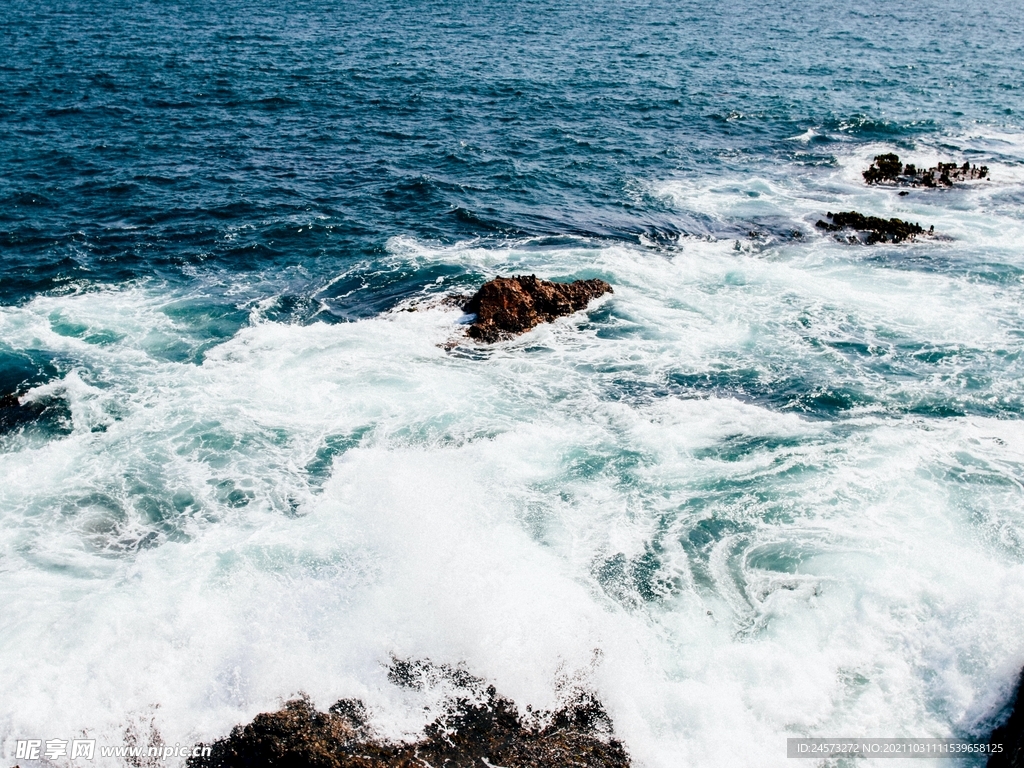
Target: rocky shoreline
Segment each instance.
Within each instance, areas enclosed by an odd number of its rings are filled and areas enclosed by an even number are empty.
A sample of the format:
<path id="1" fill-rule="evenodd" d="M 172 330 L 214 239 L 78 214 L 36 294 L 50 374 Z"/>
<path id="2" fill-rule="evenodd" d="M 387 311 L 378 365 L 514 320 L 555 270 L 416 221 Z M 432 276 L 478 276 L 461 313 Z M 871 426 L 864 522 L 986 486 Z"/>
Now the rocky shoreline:
<path id="1" fill-rule="evenodd" d="M 305 696 L 291 700 L 276 712 L 259 714 L 247 725 L 234 727 L 230 735 L 209 745 L 209 755 L 189 758 L 187 768 L 421 768 L 426 765 L 454 768 L 479 768 L 486 765 L 507 768 L 563 768 L 570 765 L 585 765 L 589 768 L 626 768 L 632 764 L 622 744 L 612 736 L 612 722 L 597 698 L 587 690 L 575 689 L 561 708 L 553 712 L 519 711 L 514 703 L 462 669 L 425 661 L 394 661 L 389 670 L 389 680 L 399 686 L 416 689 L 442 683 L 450 690 L 441 714 L 425 727 L 421 738 L 411 743 L 393 742 L 376 735 L 363 702 L 344 698 L 324 712 L 318 711 Z"/>
<path id="2" fill-rule="evenodd" d="M 584 765 L 590 768 L 628 768 L 632 763 L 622 743 L 614 738 L 612 721 L 596 696 L 584 688 L 575 688 L 556 711 L 519 711 L 515 704 L 483 681 L 460 668 L 423 661 L 394 660 L 387 676 L 394 685 L 419 690 L 443 684 L 448 691 L 441 713 L 424 728 L 421 738 L 411 742 L 395 742 L 377 735 L 366 707 L 359 699 L 341 699 L 323 713 L 304 695 L 288 701 L 278 711 L 259 714 L 249 724 L 236 726 L 228 736 L 208 744 L 208 754 L 189 758 L 186 768 L 421 768 L 425 765 L 458 768 L 497 766 L 504 768 L 563 768 L 570 765 Z M 989 757 L 986 768 L 1024 768 L 1024 672 L 1017 683 L 1010 718 L 992 732 L 989 743 L 1003 748 Z"/>

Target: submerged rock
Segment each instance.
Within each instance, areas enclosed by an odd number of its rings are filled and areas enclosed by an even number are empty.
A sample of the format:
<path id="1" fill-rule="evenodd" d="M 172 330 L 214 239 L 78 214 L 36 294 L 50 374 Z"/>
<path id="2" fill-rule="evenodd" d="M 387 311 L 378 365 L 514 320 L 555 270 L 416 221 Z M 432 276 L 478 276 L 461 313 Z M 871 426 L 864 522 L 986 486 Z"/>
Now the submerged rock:
<path id="1" fill-rule="evenodd" d="M 51 397 L 21 401 L 23 395 L 13 393 L 0 393 L 0 435 L 20 430 L 36 423 L 46 423 L 50 430 L 57 433 L 70 433 L 70 414 L 66 403 L 62 398 Z"/>
<path id="2" fill-rule="evenodd" d="M 539 324 L 584 309 L 592 299 L 613 291 L 607 282 L 597 279 L 575 281 L 571 283 L 559 283 L 542 280 L 531 274 L 530 276 L 499 277 L 484 284 L 462 307 L 463 311 L 477 315 L 468 332 L 472 338 L 491 343 L 523 333 Z"/>
<path id="3" fill-rule="evenodd" d="M 987 763 L 987 768 L 1024 768 L 1024 672 L 1018 682 L 1013 705 L 1009 719 L 992 733 L 989 744 L 1002 746 L 1001 752 L 991 754 Z"/>
<path id="4" fill-rule="evenodd" d="M 831 219 L 831 223 L 821 220 L 816 223 L 816 227 L 831 232 L 836 232 L 849 229 L 868 233 L 865 243 L 891 242 L 896 243 L 914 239 L 917 235 L 924 234 L 925 230 L 917 224 L 909 223 L 897 218 L 885 219 L 878 217 L 864 215 L 854 211 L 836 213 L 828 212 L 827 217 Z M 849 237 L 849 242 L 862 242 L 854 237 Z M 927 234 L 934 234 L 933 226 Z"/>
<path id="5" fill-rule="evenodd" d="M 932 187 L 945 186 L 950 187 L 956 182 L 988 178 L 988 166 L 977 167 L 965 161 L 961 166 L 955 163 L 940 163 L 930 168 L 918 170 L 914 164 L 902 164 L 898 155 L 891 153 L 875 156 L 873 164 L 862 174 L 867 184 L 890 184 L 906 186 L 919 186 Z"/>
<path id="6" fill-rule="evenodd" d="M 490 765 L 508 768 L 563 768 L 570 765 L 585 765 L 591 768 L 625 768 L 631 764 L 622 744 L 610 736 L 611 723 L 602 706 L 592 695 L 578 694 L 569 705 L 556 712 L 528 712 L 524 719 L 511 701 L 464 671 L 423 662 L 396 661 L 388 677 L 394 683 L 419 690 L 425 678 L 445 677 L 452 692 L 441 715 L 427 726 L 421 739 L 412 743 L 392 743 L 374 736 L 361 701 L 349 699 L 340 701 L 325 712 L 318 711 L 306 697 L 289 701 L 277 712 L 260 714 L 248 725 L 235 727 L 229 736 L 209 745 L 209 754 L 188 759 L 188 768 L 414 768 L 426 765 L 466 768 Z"/>

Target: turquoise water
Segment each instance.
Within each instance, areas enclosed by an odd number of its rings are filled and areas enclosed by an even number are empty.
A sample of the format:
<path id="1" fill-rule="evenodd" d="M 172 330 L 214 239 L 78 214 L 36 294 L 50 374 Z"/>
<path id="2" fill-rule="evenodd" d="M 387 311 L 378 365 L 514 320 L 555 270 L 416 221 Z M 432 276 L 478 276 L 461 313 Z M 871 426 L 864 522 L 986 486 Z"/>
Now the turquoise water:
<path id="1" fill-rule="evenodd" d="M 0 393 L 21 397 L 0 413 L 0 742 L 12 760 L 17 739 L 91 737 L 120 745 L 128 732 L 173 744 L 213 738 L 303 690 L 322 708 L 342 697 L 362 697 L 384 735 L 409 737 L 431 719 L 438 700 L 388 684 L 386 665 L 393 656 L 464 665 L 523 706 L 551 707 L 570 678 L 595 688 L 638 766 L 783 766 L 787 736 L 984 736 L 1024 661 L 1024 369 L 1024 99 L 1020 82 L 1024 25 L 1015 4 L 786 4 L 365 4 L 10 3 L 0 25 Z M 609 280 L 616 290 L 583 312 L 490 348 L 463 338 L 464 316 L 438 299 L 512 273 Z M 948 159 L 988 165 L 991 179 L 942 190 L 865 187 L 859 173 L 888 150 L 920 166 Z M 849 246 L 813 227 L 826 212 L 850 210 L 934 225 L 937 237 L 899 245 Z"/>

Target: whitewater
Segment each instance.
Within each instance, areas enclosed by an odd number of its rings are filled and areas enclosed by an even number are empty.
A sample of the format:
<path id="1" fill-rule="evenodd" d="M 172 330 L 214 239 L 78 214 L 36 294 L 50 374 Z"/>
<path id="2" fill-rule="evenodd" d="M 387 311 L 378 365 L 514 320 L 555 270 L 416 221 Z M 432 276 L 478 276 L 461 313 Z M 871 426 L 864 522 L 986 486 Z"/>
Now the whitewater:
<path id="1" fill-rule="evenodd" d="M 341 698 L 362 699 L 379 738 L 412 741 L 444 710 L 448 687 L 401 688 L 388 675 L 397 659 L 465 669 L 526 710 L 556 710 L 573 690 L 593 691 L 637 768 L 839 766 L 843 762 L 787 759 L 787 737 L 987 738 L 1006 711 L 1024 661 L 1024 108 L 1020 83 L 1024 20 L 1008 0 L 972 9 L 944 0 L 893 9 L 889 4 L 636 2 L 433 3 L 426 0 L 191 4 L 11 0 L 0 21 L 0 748 L 6 766 L 182 767 L 192 750 L 303 694 L 322 712 Z M 615 289 L 582 311 L 491 346 L 470 340 L 458 301 L 492 277 L 529 274 L 555 281 L 601 278 Z M 941 189 L 868 186 L 861 175 L 877 155 L 891 152 L 920 167 L 953 160 L 988 166 L 988 177 Z M 815 224 L 841 210 L 919 223 L 929 234 L 905 243 L 851 244 Z M 17 758 L 26 739 L 94 740 L 93 760 Z M 149 747 L 175 748 L 167 759 L 141 760 Z M 982 757 L 919 764 L 982 766 Z"/>
<path id="2" fill-rule="evenodd" d="M 857 184 L 858 169 L 881 145 L 851 153 L 833 171 L 722 180 L 699 191 L 688 179 L 653 181 L 645 192 L 719 219 L 751 207 L 803 236 L 681 237 L 669 244 L 607 245 L 580 237 L 440 246 L 397 236 L 373 268 L 383 272 L 456 265 L 472 275 L 535 273 L 546 278 L 602 277 L 616 290 L 586 311 L 489 348 L 464 339 L 461 311 L 436 300 L 454 289 L 441 277 L 389 311 L 357 322 L 297 324 L 266 319 L 268 301 L 250 301 L 245 327 L 194 357 L 209 337 L 202 322 L 176 311 L 190 294 L 152 281 L 45 296 L 0 311 L 0 333 L 11 350 L 43 349 L 78 361 L 74 369 L 24 396 L 65 400 L 66 433 L 56 440 L 29 429 L 5 436 L 0 458 L 4 626 L 0 676 L 6 695 L 0 722 L 5 737 L 86 735 L 117 744 L 131 728 L 172 744 L 208 740 L 301 691 L 324 707 L 342 696 L 363 698 L 389 737 L 410 737 L 430 719 L 431 702 L 387 684 L 385 664 L 393 656 L 463 664 L 524 706 L 551 707 L 565 678 L 583 680 L 598 693 L 638 765 L 783 765 L 785 735 L 981 736 L 1022 662 L 1024 434 L 1016 418 L 1022 403 L 1022 223 L 1002 198 L 1021 195 L 1019 157 L 993 163 L 991 184 L 906 198 Z M 934 224 L 950 240 L 871 248 L 840 243 L 808 226 L 814 209 L 866 208 L 874 201 Z"/>

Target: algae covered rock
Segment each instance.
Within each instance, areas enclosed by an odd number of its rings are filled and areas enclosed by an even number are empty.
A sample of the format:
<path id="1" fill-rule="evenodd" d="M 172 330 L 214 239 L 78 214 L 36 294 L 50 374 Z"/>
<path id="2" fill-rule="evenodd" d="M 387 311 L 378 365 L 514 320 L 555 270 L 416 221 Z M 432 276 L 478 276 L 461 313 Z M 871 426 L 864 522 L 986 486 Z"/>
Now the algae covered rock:
<path id="1" fill-rule="evenodd" d="M 913 164 L 903 164 L 898 155 L 891 153 L 876 156 L 871 166 L 861 174 L 867 184 L 889 184 L 902 186 L 951 187 L 953 183 L 988 178 L 988 166 L 978 167 L 965 161 L 961 166 L 953 162 L 945 163 L 941 162 L 931 168 L 919 169 Z"/>
<path id="2" fill-rule="evenodd" d="M 826 215 L 832 222 L 820 220 L 815 224 L 817 228 L 832 232 L 838 232 L 846 229 L 867 233 L 866 239 L 862 241 L 870 244 L 885 242 L 899 243 L 908 240 L 913 240 L 918 235 L 925 234 L 925 230 L 918 224 L 906 222 L 897 218 L 886 219 L 872 216 L 866 216 L 855 211 L 833 213 L 829 211 Z M 863 242 L 855 237 L 848 238 L 848 242 Z M 933 234 L 933 227 L 928 233 Z"/>

